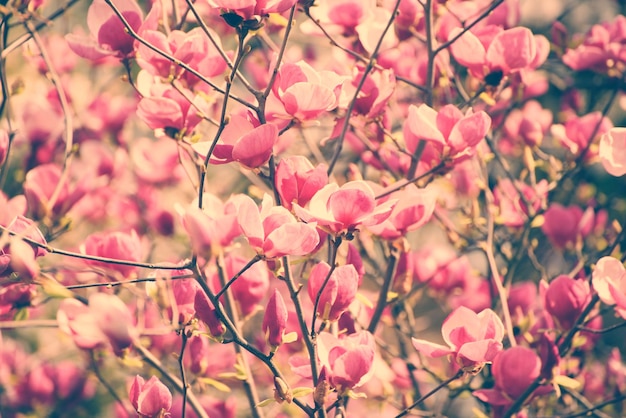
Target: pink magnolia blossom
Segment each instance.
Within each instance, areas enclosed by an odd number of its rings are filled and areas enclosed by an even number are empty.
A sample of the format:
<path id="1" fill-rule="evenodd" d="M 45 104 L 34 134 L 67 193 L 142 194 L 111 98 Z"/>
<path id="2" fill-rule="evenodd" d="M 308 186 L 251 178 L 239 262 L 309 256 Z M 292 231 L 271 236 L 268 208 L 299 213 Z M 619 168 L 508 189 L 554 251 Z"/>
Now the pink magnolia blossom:
<path id="1" fill-rule="evenodd" d="M 589 113 L 581 117 L 574 116 L 570 118 L 563 124 L 556 124 L 552 126 L 551 131 L 552 135 L 565 147 L 569 149 L 572 154 L 577 155 L 584 149 L 588 149 L 587 156 L 589 158 L 596 155 L 597 151 L 594 147 L 590 147 L 590 142 L 592 142 L 598 137 L 609 131 L 613 126 L 612 122 L 608 118 L 603 116 L 600 111 Z"/>
<path id="2" fill-rule="evenodd" d="M 483 78 L 491 74 L 507 75 L 527 68 L 534 69 L 541 65 L 547 57 L 549 52 L 549 42 L 544 36 L 534 36 L 528 28 L 522 27 L 517 27 L 506 30 L 491 26 L 476 30 L 476 34 L 468 30 L 450 46 L 451 53 L 460 64 L 468 68 L 473 75 L 479 78 Z M 451 40 L 464 30 L 460 28 L 456 28 L 450 32 L 448 39 Z"/>
<path id="3" fill-rule="evenodd" d="M 323 320 L 336 321 L 355 299 L 359 283 L 359 276 L 353 265 L 349 264 L 335 268 L 322 291 L 322 286 L 327 277 L 330 272 L 330 266 L 324 262 L 320 262 L 314 266 L 310 273 L 307 287 L 309 296 L 314 304 L 321 290 L 316 314 L 320 316 Z"/>
<path id="4" fill-rule="evenodd" d="M 597 293 L 601 301 L 609 305 L 616 305 L 616 311 L 622 318 L 626 318 L 626 270 L 622 262 L 615 258 L 611 257 L 602 257 L 597 263 L 592 274 L 592 286 Z"/>
<path id="5" fill-rule="evenodd" d="M 391 240 L 399 238 L 427 223 L 430 219 L 434 211 L 436 203 L 436 196 L 432 189 L 418 189 L 415 185 L 411 184 L 402 190 L 391 195 L 390 198 L 397 198 L 397 202 L 390 216 L 386 220 L 379 224 L 368 227 L 371 232 L 384 239 Z"/>
<path id="6" fill-rule="evenodd" d="M 600 71 L 605 71 L 613 69 L 619 69 L 626 61 L 626 18 L 622 15 L 618 15 L 612 22 L 607 22 L 593 26 L 585 37 L 581 44 L 572 49 L 568 49 L 563 56 L 563 62 L 571 68 L 578 71 L 588 69 Z"/>
<path id="7" fill-rule="evenodd" d="M 579 238 L 583 238 L 588 235 L 593 227 L 595 218 L 593 209 L 589 208 L 583 212 L 581 208 L 576 206 L 565 207 L 557 203 L 552 203 L 544 214 L 544 222 L 541 228 L 552 244 L 559 248 L 563 248 L 569 243 L 575 244 Z"/>
<path id="8" fill-rule="evenodd" d="M 542 368 L 542 362 L 538 355 L 532 350 L 528 348 L 520 346 L 516 346 L 500 352 L 493 361 L 491 369 L 495 382 L 495 387 L 491 389 L 482 389 L 472 392 L 477 398 L 496 407 L 495 416 L 500 416 L 508 406 L 512 405 L 541 374 Z M 539 388 L 533 393 L 537 395 L 549 393 L 553 388 L 549 386 L 544 386 Z"/>
<path id="9" fill-rule="evenodd" d="M 487 363 L 492 362 L 498 352 L 503 349 L 502 340 L 504 336 L 504 327 L 499 317 L 490 309 L 486 309 L 477 314 L 468 308 L 461 306 L 456 309 L 447 317 L 442 326 L 442 333 L 446 346 L 419 339 L 412 338 L 413 345 L 418 351 L 427 356 L 433 358 L 451 355 L 462 369 L 467 372 L 474 373 L 478 371 Z"/>
<path id="10" fill-rule="evenodd" d="M 126 261 L 139 262 L 143 259 L 143 253 L 142 244 L 140 238 L 133 229 L 130 233 L 120 231 L 104 233 L 96 233 L 89 235 L 80 249 L 83 254 Z M 87 260 L 88 264 L 104 269 L 106 271 L 118 273 L 124 277 L 128 277 L 138 269 L 135 266 L 123 265 Z"/>
<path id="11" fill-rule="evenodd" d="M 322 227 L 337 235 L 344 233 L 350 234 L 361 226 L 370 226 L 379 224 L 389 217 L 397 201 L 393 199 L 381 203 L 377 202 L 373 191 L 367 182 L 358 180 L 346 183 L 340 187 L 335 183 L 328 184 L 317 192 L 309 202 L 309 209 L 304 208 L 297 204 L 292 205 L 297 216 L 306 222 L 315 222 Z"/>
<path id="12" fill-rule="evenodd" d="M 519 138 L 528 146 L 540 146 L 546 133 L 548 133 L 552 124 L 553 116 L 550 110 L 542 108 L 541 104 L 534 100 L 530 100 L 520 109 L 513 110 L 507 117 L 504 124 L 504 133 L 509 140 L 514 141 Z"/>
<path id="13" fill-rule="evenodd" d="M 209 78 L 220 74 L 226 69 L 227 64 L 221 56 L 215 46 L 210 42 L 203 29 L 198 27 L 186 33 L 179 30 L 173 30 L 167 35 L 155 30 L 145 30 L 142 35 L 147 42 L 165 52 L 177 60 L 186 64 L 204 76 Z M 201 80 L 195 76 L 188 73 L 168 59 L 157 53 L 143 44 L 139 44 L 137 51 L 138 57 L 137 61 L 139 65 L 153 75 L 165 78 L 182 73 L 182 77 L 191 85 Z M 209 30 L 219 47 L 221 47 L 221 42 L 219 37 L 210 27 Z"/>
<path id="14" fill-rule="evenodd" d="M 57 313 L 57 321 L 61 330 L 71 336 L 77 346 L 83 349 L 92 349 L 108 342 L 113 347 L 114 351 L 118 352 L 130 346 L 137 337 L 137 332 L 133 325 L 132 315 L 125 304 L 117 296 L 100 293 L 94 293 L 89 298 L 89 305 L 84 304 L 75 299 L 63 299 Z"/>
<path id="15" fill-rule="evenodd" d="M 88 10 L 87 17 L 87 22 L 91 36 L 87 38 L 74 34 L 66 34 L 66 39 L 71 49 L 81 57 L 92 60 L 96 60 L 111 56 L 125 59 L 134 53 L 134 39 L 126 32 L 124 24 L 109 5 L 103 0 L 94 0 Z M 136 1 L 132 0 L 115 0 L 113 3 L 121 13 L 132 29 L 138 32 L 143 22 L 143 13 Z"/>
<path id="16" fill-rule="evenodd" d="M 613 128 L 603 134 L 600 141 L 599 154 L 602 164 L 606 171 L 610 174 L 618 177 L 626 174 L 626 128 Z"/>
<path id="17" fill-rule="evenodd" d="M 491 119 L 484 111 L 474 112 L 470 110 L 464 115 L 455 105 L 445 105 L 439 112 L 428 106 L 423 104 L 418 107 L 414 105 L 409 106 L 409 110 L 403 131 L 408 152 L 414 153 L 421 139 L 429 142 L 441 158 L 451 158 L 456 161 L 460 161 L 474 155 L 475 149 L 479 142 L 483 140 L 491 126 Z"/>
<path id="18" fill-rule="evenodd" d="M 278 142 L 278 129 L 276 125 L 270 123 L 256 126 L 245 116 L 237 115 L 230 115 L 230 121 L 223 131 L 217 144 L 214 149 L 210 159 L 211 164 L 224 164 L 236 161 L 248 168 L 258 168 L 267 162 L 272 154 L 274 145 Z M 194 150 L 201 156 L 206 157 L 212 145 L 212 141 L 206 141 L 197 143 L 193 145 Z"/>
<path id="19" fill-rule="evenodd" d="M 62 174 L 62 168 L 55 164 L 44 164 L 34 168 L 27 173 L 24 185 L 24 194 L 27 200 L 29 211 L 37 220 L 48 216 L 57 217 L 65 215 L 67 211 L 83 197 L 87 190 L 86 186 L 83 181 L 72 187 Z"/>
<path id="20" fill-rule="evenodd" d="M 310 201 L 314 194 L 328 183 L 327 167 L 323 164 L 319 164 L 315 168 L 305 156 L 292 156 L 281 159 L 276 168 L 275 181 L 276 188 L 281 199 L 281 204 L 291 211 L 293 202 L 303 207 Z"/>
<path id="21" fill-rule="evenodd" d="M 172 396 L 168 388 L 154 375 L 146 382 L 141 376 L 137 375 L 133 380 L 129 393 L 129 397 L 132 404 L 139 416 L 153 418 L 164 416 L 170 409 L 172 405 Z"/>
<path id="22" fill-rule="evenodd" d="M 288 314 L 287 308 L 281 295 L 276 288 L 267 304 L 262 324 L 262 328 L 266 339 L 271 348 L 273 353 L 283 342 L 284 333 L 287 326 Z"/>
<path id="23" fill-rule="evenodd" d="M 217 315 L 216 309 L 202 289 L 198 289 L 194 297 L 194 308 L 197 318 L 204 322 L 207 326 L 211 335 L 216 338 L 221 337 L 227 330 L 220 320 Z"/>
<path id="24" fill-rule="evenodd" d="M 548 182 L 544 180 L 539 181 L 534 188 L 529 185 L 518 181 L 515 185 L 508 179 L 501 179 L 494 190 L 494 200 L 500 211 L 497 221 L 509 227 L 520 227 L 524 225 L 529 213 L 530 208 L 534 214 L 540 209 L 544 203 L 548 193 Z M 524 196 L 525 200 L 532 208 L 526 207 L 525 202 L 521 198 L 518 189 Z"/>
<path id="25" fill-rule="evenodd" d="M 170 302 L 170 306 L 167 310 L 169 316 L 174 323 L 183 324 L 189 324 L 190 322 L 196 314 L 195 307 L 195 300 L 197 292 L 201 291 L 200 285 L 196 281 L 195 279 L 178 279 L 174 280 L 168 280 L 173 298 Z M 189 272 L 184 270 L 172 272 L 168 270 L 165 274 L 188 274 Z"/>
<path id="26" fill-rule="evenodd" d="M 591 294 L 588 282 L 584 280 L 577 280 L 565 275 L 560 275 L 551 281 L 544 295 L 544 305 L 549 314 L 553 316 L 558 322 L 562 329 L 568 330 L 572 327 L 591 299 Z"/>
<path id="27" fill-rule="evenodd" d="M 338 338 L 329 333 L 320 333 L 317 340 L 318 356 L 321 365 L 327 376 L 329 382 L 340 394 L 347 390 L 359 387 L 366 383 L 374 375 L 374 361 L 376 344 L 373 335 L 367 331 L 361 331 L 343 338 Z"/>
<path id="28" fill-rule="evenodd" d="M 396 79 L 392 70 L 385 70 L 381 71 L 376 71 L 368 74 L 355 103 L 354 112 L 371 119 L 375 118 L 383 114 L 388 102 L 396 87 Z M 354 97 L 354 91 L 361 81 L 365 70 L 363 66 L 357 66 L 354 71 L 354 76 L 351 82 L 344 84 L 344 90 L 349 97 Z"/>
<path id="29" fill-rule="evenodd" d="M 272 91 L 282 104 L 286 113 L 286 117 L 290 116 L 302 121 L 315 119 L 325 112 L 335 109 L 339 103 L 339 98 L 345 78 L 331 71 L 318 71 L 302 60 L 296 63 L 284 63 L 279 69 Z"/>
<path id="30" fill-rule="evenodd" d="M 295 4 L 297 0 L 208 0 L 209 6 L 232 12 L 237 14 L 246 20 L 250 20 L 255 16 L 263 16 L 272 13 L 281 13 L 289 9 Z"/>
<path id="31" fill-rule="evenodd" d="M 24 195 L 19 195 L 15 196 L 10 199 L 0 190 L 0 205 L 3 209 L 0 213 L 0 226 L 7 226 L 11 221 L 19 216 L 23 218 L 26 213 L 27 207 L 27 203 L 26 199 Z"/>
<path id="32" fill-rule="evenodd" d="M 174 183 L 182 177 L 177 143 L 168 138 L 162 137 L 156 140 L 151 140 L 147 138 L 142 138 L 134 142 L 130 152 L 130 157 L 132 161 L 135 174 L 143 181 L 154 184 Z"/>
<path id="33" fill-rule="evenodd" d="M 298 222 L 288 210 L 281 206 L 275 206 L 272 198 L 266 194 L 260 208 L 256 204 L 248 195 L 240 195 L 236 204 L 238 212 L 237 218 L 241 229 L 248 240 L 249 244 L 259 253 L 268 258 L 275 258 L 287 255 L 303 256 L 312 252 L 317 246 L 319 242 L 319 235 L 316 230 L 316 225 Z"/>

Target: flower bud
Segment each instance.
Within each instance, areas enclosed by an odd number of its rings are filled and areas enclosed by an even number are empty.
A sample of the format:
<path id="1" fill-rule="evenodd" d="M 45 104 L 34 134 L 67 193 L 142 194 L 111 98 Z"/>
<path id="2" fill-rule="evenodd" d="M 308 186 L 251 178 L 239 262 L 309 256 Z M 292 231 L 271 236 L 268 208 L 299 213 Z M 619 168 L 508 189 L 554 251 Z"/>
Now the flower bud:
<path id="1" fill-rule="evenodd" d="M 550 284 L 545 294 L 545 305 L 546 309 L 558 322 L 562 329 L 567 329 L 571 328 L 591 298 L 589 285 L 586 281 L 573 279 L 565 275 L 561 275 L 554 279 Z"/>
<path id="2" fill-rule="evenodd" d="M 271 347 L 271 351 L 274 352 L 282 344 L 284 331 L 285 331 L 288 317 L 288 312 L 282 297 L 276 289 L 268 302 L 264 316 L 262 326 L 267 342 Z"/>

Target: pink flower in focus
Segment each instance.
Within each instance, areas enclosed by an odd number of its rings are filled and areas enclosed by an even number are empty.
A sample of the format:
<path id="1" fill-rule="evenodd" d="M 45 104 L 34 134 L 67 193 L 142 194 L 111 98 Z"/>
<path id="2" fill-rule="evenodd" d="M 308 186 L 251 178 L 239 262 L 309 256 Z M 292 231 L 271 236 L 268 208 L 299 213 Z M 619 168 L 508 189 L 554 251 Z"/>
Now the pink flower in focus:
<path id="1" fill-rule="evenodd" d="M 560 275 L 551 281 L 547 290 L 544 295 L 544 305 L 549 314 L 555 318 L 562 329 L 569 330 L 574 324 L 591 299 L 591 294 L 588 282 L 584 280 L 577 280 L 565 275 Z"/>
<path id="2" fill-rule="evenodd" d="M 626 172 L 626 128 L 613 128 L 602 135 L 599 148 L 599 155 L 603 166 L 608 173 L 616 177 L 623 176 Z"/>
<path id="3" fill-rule="evenodd" d="M 285 63 L 280 67 L 272 90 L 274 94 L 282 103 L 287 116 L 292 116 L 300 121 L 311 120 L 319 117 L 322 113 L 335 109 L 339 103 L 339 97 L 345 78 L 331 71 L 318 71 L 302 60 L 296 63 Z"/>
<path id="4" fill-rule="evenodd" d="M 274 145 L 276 144 L 279 138 L 277 126 L 270 123 L 256 126 L 246 117 L 239 115 L 231 115 L 230 120 L 223 131 L 217 144 L 214 149 L 210 159 L 210 163 L 215 164 L 224 164 L 236 161 L 248 168 L 258 168 L 267 162 L 272 154 Z M 192 145 L 193 149 L 201 156 L 206 157 L 212 145 L 212 141 L 205 141 Z"/>
<path id="5" fill-rule="evenodd" d="M 286 327 L 287 326 L 288 314 L 287 308 L 280 293 L 275 289 L 267 304 L 262 324 L 262 327 L 265 337 L 273 353 L 283 342 L 283 338 Z"/>
<path id="6" fill-rule="evenodd" d="M 445 105 L 439 112 L 428 106 L 423 104 L 418 107 L 410 104 L 407 118 L 405 122 L 403 131 L 407 149 L 411 154 L 415 153 L 418 143 L 422 140 L 428 141 L 441 158 L 451 158 L 458 162 L 473 156 L 478 143 L 484 139 L 491 126 L 491 119 L 483 110 L 475 113 L 470 109 L 465 115 L 454 105 Z"/>
<path id="7" fill-rule="evenodd" d="M 227 331 L 217 315 L 216 309 L 202 289 L 198 289 L 194 298 L 194 308 L 196 317 L 205 323 L 209 329 L 210 334 L 214 337 L 219 338 Z"/>
<path id="8" fill-rule="evenodd" d="M 142 244 L 140 238 L 133 229 L 130 233 L 120 231 L 116 232 L 90 234 L 80 248 L 82 254 L 134 262 L 140 262 L 143 258 L 143 253 Z M 110 272 L 114 272 L 124 277 L 128 277 L 136 271 L 137 267 L 133 266 L 116 264 L 87 260 L 86 262 L 92 266 L 96 266 Z"/>
<path id="9" fill-rule="evenodd" d="M 376 344 L 373 335 L 367 331 L 362 331 L 340 339 L 327 332 L 319 334 L 317 341 L 318 357 L 323 370 L 327 373 L 328 380 L 332 387 L 336 388 L 339 393 L 358 387 L 366 383 L 374 374 L 373 365 L 374 361 Z"/>
<path id="10" fill-rule="evenodd" d="M 521 346 L 517 346 L 498 353 L 493 362 L 491 369 L 495 382 L 495 387 L 492 389 L 481 389 L 473 392 L 474 396 L 483 401 L 496 407 L 511 406 L 540 375 L 542 370 L 542 363 L 540 358 L 533 350 Z M 537 388 L 534 394 L 545 394 L 551 392 L 553 387 L 544 387 Z M 504 409 L 496 408 L 496 417 L 503 413 Z"/>
<path id="11" fill-rule="evenodd" d="M 340 187 L 335 183 L 328 184 L 316 193 L 309 202 L 309 209 L 304 208 L 297 204 L 292 205 L 297 216 L 306 222 L 316 222 L 319 226 L 324 227 L 334 234 L 346 233 L 350 234 L 361 226 L 370 226 L 379 224 L 389 217 L 397 201 L 393 199 L 382 203 L 377 202 L 373 191 L 367 182 L 358 180 L 346 183 Z"/>
<path id="12" fill-rule="evenodd" d="M 502 350 L 502 340 L 504 336 L 504 327 L 499 317 L 490 309 L 486 309 L 477 314 L 468 308 L 461 306 L 456 309 L 447 317 L 442 326 L 442 334 L 447 346 L 440 345 L 424 340 L 412 338 L 413 346 L 424 355 L 435 358 L 447 355 L 452 355 L 458 365 L 465 371 L 471 373 L 476 373 L 481 370 L 484 365 L 493 361 L 498 352 Z"/>
<path id="13" fill-rule="evenodd" d="M 323 290 L 321 289 L 324 282 L 330 271 L 330 266 L 324 262 L 320 262 L 314 266 L 309 275 L 308 288 L 308 293 L 312 302 L 315 303 L 318 293 L 322 291 L 317 308 L 316 314 L 320 316 L 323 320 L 336 321 L 355 299 L 359 283 L 359 276 L 353 265 L 349 264 L 335 268 L 330 277 Z"/>
<path id="14" fill-rule="evenodd" d="M 86 59 L 95 60 L 111 56 L 125 59 L 134 53 L 134 40 L 126 31 L 124 24 L 111 7 L 103 0 L 94 0 L 88 10 L 87 17 L 87 22 L 91 36 L 89 38 L 71 34 L 66 35 L 66 39 L 71 49 L 78 55 Z M 143 13 L 136 1 L 132 0 L 114 0 L 113 3 L 134 31 L 139 31 L 143 21 Z"/>
<path id="15" fill-rule="evenodd" d="M 266 194 L 260 208 L 256 204 L 248 195 L 239 195 L 236 205 L 238 213 L 237 218 L 241 229 L 248 240 L 249 244 L 259 253 L 268 258 L 276 258 L 288 255 L 302 256 L 310 253 L 318 246 L 319 238 L 315 224 L 306 224 L 298 221 L 288 210 L 281 206 L 275 206 L 272 198 Z"/>
<path id="16" fill-rule="evenodd" d="M 137 375 L 133 380 L 129 393 L 129 397 L 132 404 L 139 416 L 153 418 L 165 416 L 172 406 L 172 396 L 168 388 L 154 375 L 146 382 L 141 376 Z"/>
<path id="17" fill-rule="evenodd" d="M 544 36 L 534 36 L 527 27 L 517 27 L 506 30 L 502 30 L 494 26 L 487 26 L 474 33 L 467 31 L 450 46 L 451 53 L 460 64 L 468 68 L 473 75 L 479 78 L 498 73 L 500 78 L 496 78 L 498 85 L 501 77 L 528 68 L 535 69 L 545 61 L 549 52 L 549 43 Z M 452 30 L 448 36 L 449 41 L 465 30 L 457 28 Z M 494 37 L 488 36 L 495 33 Z"/>
<path id="18" fill-rule="evenodd" d="M 277 164 L 275 178 L 275 183 L 283 206 L 289 210 L 293 209 L 291 204 L 296 203 L 301 206 L 305 206 L 311 199 L 317 191 L 328 184 L 327 167 L 323 164 L 319 164 L 315 168 L 305 156 L 290 156 L 283 159 Z"/>
<path id="19" fill-rule="evenodd" d="M 592 286 L 597 293 L 601 301 L 608 305 L 616 305 L 616 311 L 622 318 L 626 318 L 626 270 L 622 262 L 615 258 L 607 256 L 599 259 L 592 273 Z"/>

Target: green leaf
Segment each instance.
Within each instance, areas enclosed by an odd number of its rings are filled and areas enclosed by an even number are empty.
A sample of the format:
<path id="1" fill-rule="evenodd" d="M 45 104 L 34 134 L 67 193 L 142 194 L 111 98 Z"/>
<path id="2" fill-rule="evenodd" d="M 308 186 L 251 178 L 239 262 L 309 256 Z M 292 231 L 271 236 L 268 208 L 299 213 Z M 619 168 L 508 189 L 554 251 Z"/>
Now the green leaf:
<path id="1" fill-rule="evenodd" d="M 294 398 L 306 396 L 314 392 L 315 389 L 310 387 L 299 387 L 292 389 L 292 394 Z"/>
<path id="2" fill-rule="evenodd" d="M 225 393 L 231 392 L 231 390 L 229 386 L 217 380 L 207 377 L 199 377 L 197 380 L 202 383 L 212 386 L 218 390 L 222 392 L 227 392 Z"/>
<path id="3" fill-rule="evenodd" d="M 275 402 L 276 402 L 273 398 L 269 398 L 267 399 L 266 399 L 257 404 L 256 407 L 264 407 L 269 405 Z"/>

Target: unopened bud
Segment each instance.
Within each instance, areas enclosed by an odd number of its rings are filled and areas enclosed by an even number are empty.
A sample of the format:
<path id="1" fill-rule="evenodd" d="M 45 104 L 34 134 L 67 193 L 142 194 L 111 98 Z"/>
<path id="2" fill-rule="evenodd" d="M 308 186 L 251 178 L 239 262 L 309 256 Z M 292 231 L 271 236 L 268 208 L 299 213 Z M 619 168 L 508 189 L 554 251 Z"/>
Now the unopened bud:
<path id="1" fill-rule="evenodd" d="M 275 376 L 274 379 L 274 387 L 275 385 L 274 396 L 275 400 L 279 403 L 286 401 L 287 403 L 291 403 L 293 399 L 293 395 L 291 390 L 286 382 L 282 378 Z"/>

